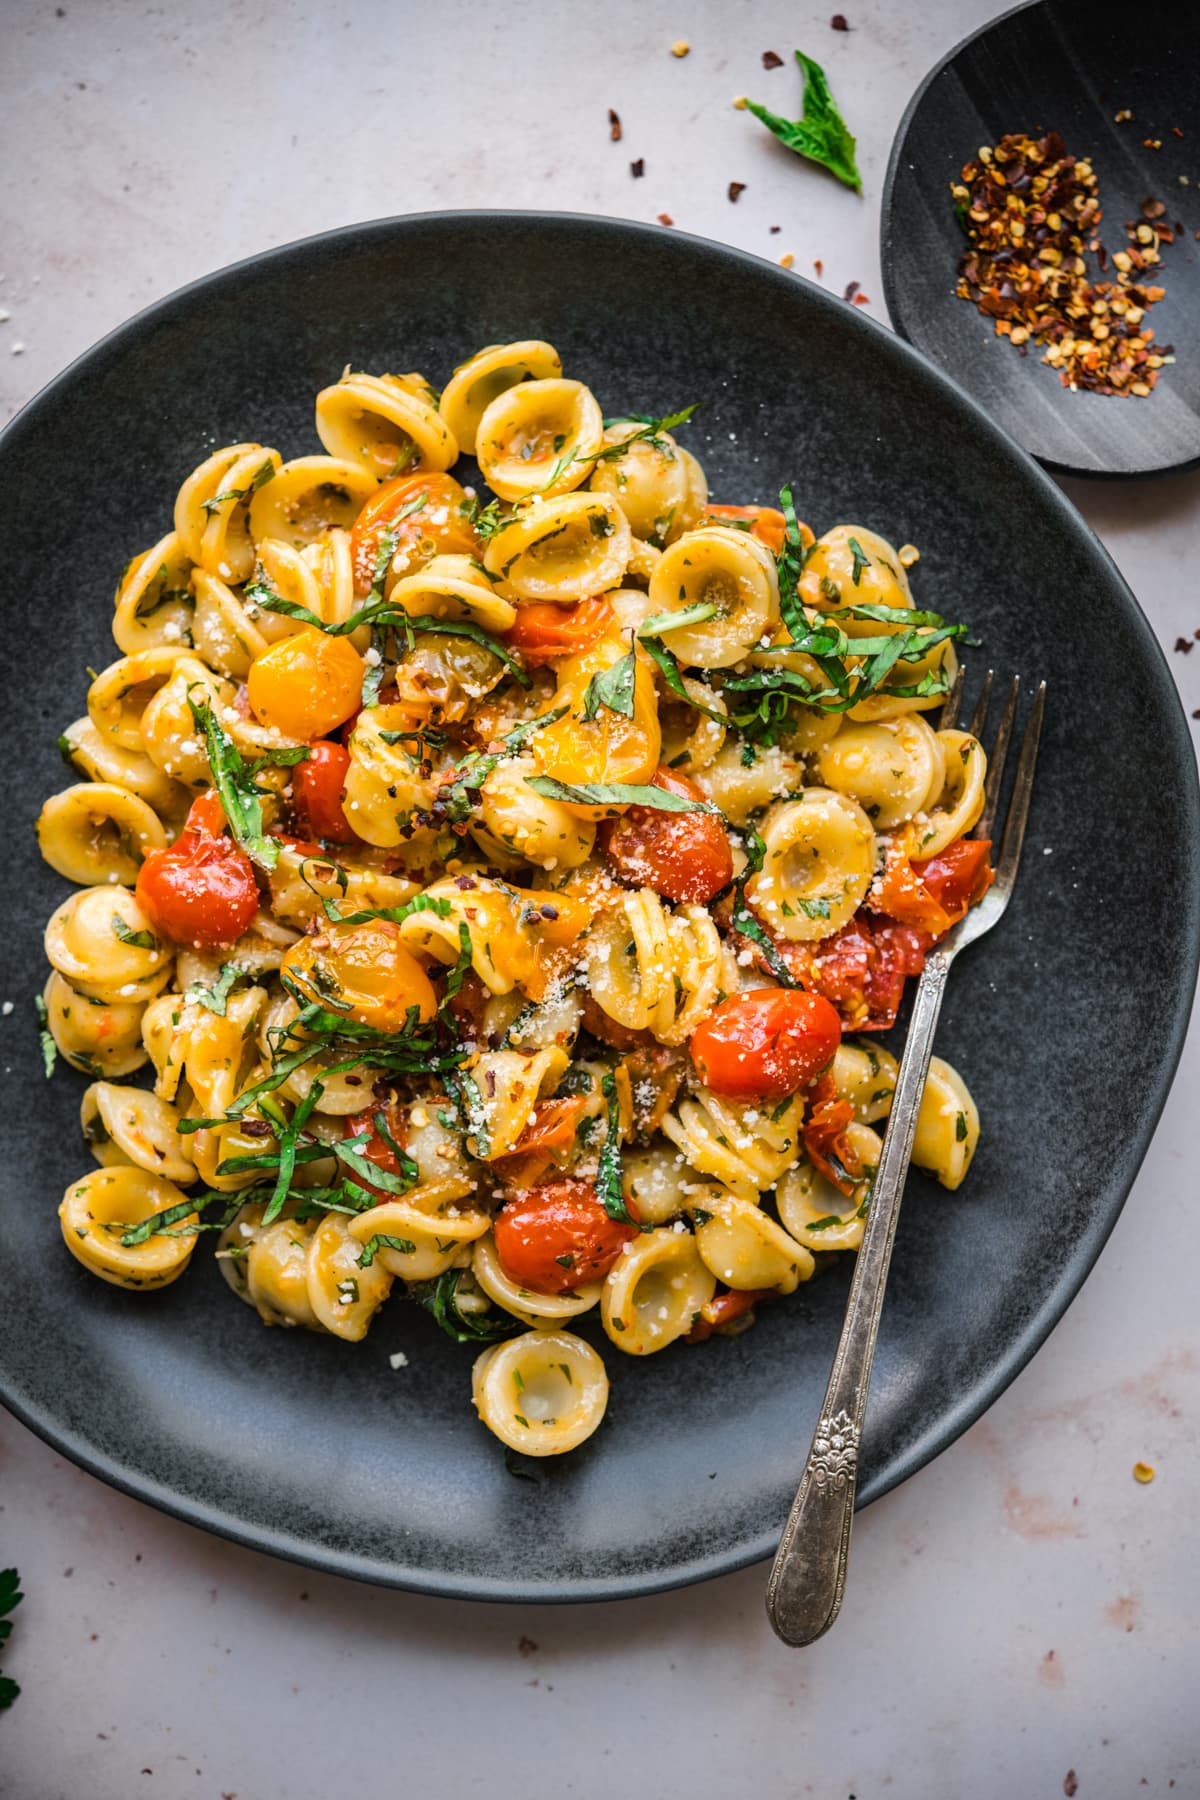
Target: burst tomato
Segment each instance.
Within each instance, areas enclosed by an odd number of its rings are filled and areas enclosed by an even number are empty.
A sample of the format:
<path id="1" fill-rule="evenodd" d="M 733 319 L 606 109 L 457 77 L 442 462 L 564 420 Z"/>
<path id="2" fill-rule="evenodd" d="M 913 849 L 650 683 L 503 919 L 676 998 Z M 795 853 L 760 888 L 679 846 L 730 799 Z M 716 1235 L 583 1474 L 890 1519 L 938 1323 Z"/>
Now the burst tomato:
<path id="1" fill-rule="evenodd" d="M 731 846 L 721 817 L 707 812 L 667 813 L 650 807 L 632 806 L 618 819 L 601 827 L 600 836 L 603 851 L 621 879 L 638 887 L 649 887 L 675 902 L 706 903 L 733 879 Z M 703 792 L 689 780 L 660 765 L 651 784 L 678 796 L 703 801 Z"/>
<path id="2" fill-rule="evenodd" d="M 404 1114 L 395 1101 L 376 1104 L 343 1121 L 344 1136 L 349 1138 L 367 1134 L 367 1141 L 358 1152 L 362 1157 L 390 1175 L 399 1176 L 402 1172 L 401 1157 L 404 1151 L 406 1126 Z M 383 1188 L 363 1183 L 383 1200 L 394 1197 Z M 380 1134 L 378 1116 L 383 1118 L 387 1136 Z"/>
<path id="3" fill-rule="evenodd" d="M 776 555 L 782 549 L 785 538 L 786 522 L 782 512 L 772 507 L 758 506 L 710 505 L 705 508 L 704 519 L 715 524 L 736 524 L 743 521 L 749 524 L 750 534 L 761 541 Z M 813 534 L 808 525 L 800 524 L 801 541 L 806 547 L 814 541 Z"/>
<path id="4" fill-rule="evenodd" d="M 342 744 L 320 739 L 311 745 L 309 757 L 295 766 L 292 778 L 292 805 L 299 822 L 312 837 L 339 843 L 350 843 L 360 841 L 346 819 L 342 809 L 341 800 L 350 760 L 348 751 Z"/>
<path id="5" fill-rule="evenodd" d="M 847 1025 L 857 1031 L 884 1031 L 894 1023 L 908 976 L 920 974 L 933 939 L 930 933 L 860 910 L 839 932 L 813 945 L 776 946 L 807 989 L 825 996 L 835 1005 Z"/>
<path id="6" fill-rule="evenodd" d="M 844 1194 L 851 1195 L 863 1172 L 861 1162 L 846 1133 L 855 1117 L 853 1104 L 840 1096 L 830 1076 L 826 1073 L 814 1084 L 803 1132 L 804 1149 L 813 1165 Z"/>
<path id="7" fill-rule="evenodd" d="M 442 473 L 418 473 L 399 477 L 383 484 L 362 508 L 351 531 L 351 549 L 356 593 L 361 597 L 370 593 L 385 532 L 393 533 L 392 567 L 404 574 L 416 569 L 436 554 L 478 554 L 478 539 L 462 510 L 466 500 L 465 490 L 454 478 Z"/>
<path id="8" fill-rule="evenodd" d="M 505 1203 L 495 1222 L 495 1247 L 502 1266 L 514 1283 L 541 1293 L 567 1293 L 602 1277 L 613 1266 L 624 1244 L 637 1236 L 637 1227 L 611 1219 L 588 1181 L 565 1178 L 545 1183 Z"/>
<path id="9" fill-rule="evenodd" d="M 361 704 L 364 662 L 347 638 L 307 628 L 274 643 L 251 664 L 247 678 L 247 693 L 252 710 L 261 723 L 299 740 L 320 738 L 343 723 Z"/>
<path id="10" fill-rule="evenodd" d="M 379 919 L 352 925 L 331 924 L 316 935 L 303 937 L 285 952 L 280 971 L 302 992 L 304 999 L 346 1014 L 363 1025 L 382 1032 L 400 1032 L 414 1008 L 419 1022 L 431 1020 L 438 1004 L 429 976 L 402 942 L 399 927 L 391 921 Z"/>
<path id="11" fill-rule="evenodd" d="M 518 652 L 528 666 L 540 666 L 590 647 L 599 640 L 612 625 L 612 610 L 609 602 L 599 596 L 561 605 L 551 602 L 523 602 L 518 606 L 516 619 L 506 635 L 507 646 Z"/>
<path id="12" fill-rule="evenodd" d="M 963 839 L 950 844 L 944 851 L 924 861 L 915 861 L 896 851 L 889 855 L 876 900 L 877 910 L 893 921 L 932 933 L 936 937 L 942 936 L 985 894 L 995 878 L 990 862 L 990 839 Z"/>
<path id="13" fill-rule="evenodd" d="M 835 1008 L 821 995 L 779 988 L 764 988 L 741 993 L 719 1004 L 691 1036 L 689 1049 L 703 1084 L 725 1098 L 774 1101 L 802 1090 L 831 1062 L 841 1038 L 841 1023 Z"/>
<path id="14" fill-rule="evenodd" d="M 149 852 L 139 872 L 136 887 L 137 900 L 156 933 L 176 943 L 199 948 L 216 948 L 230 945 L 247 930 L 259 907 L 259 895 L 252 864 L 247 854 L 225 834 L 226 818 L 215 790 L 195 799 L 178 842 L 168 848 Z"/>
<path id="15" fill-rule="evenodd" d="M 574 1144 L 577 1127 L 586 1104 L 584 1096 L 567 1096 L 541 1102 L 536 1108 L 533 1117 L 511 1150 L 491 1160 L 504 1187 L 514 1191 L 532 1189 L 554 1165 L 561 1166 Z"/>

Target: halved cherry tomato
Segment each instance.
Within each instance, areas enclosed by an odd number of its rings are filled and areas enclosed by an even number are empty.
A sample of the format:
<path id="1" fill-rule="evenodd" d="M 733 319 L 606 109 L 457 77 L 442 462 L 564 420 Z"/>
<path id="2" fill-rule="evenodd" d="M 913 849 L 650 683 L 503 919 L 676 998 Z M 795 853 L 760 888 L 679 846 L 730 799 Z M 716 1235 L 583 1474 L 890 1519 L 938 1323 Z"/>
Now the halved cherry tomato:
<path id="1" fill-rule="evenodd" d="M 297 740 L 321 738 L 343 723 L 361 704 L 364 662 L 347 638 L 307 628 L 277 641 L 251 663 L 247 678 L 247 691 L 251 708 L 261 723 Z"/>
<path id="2" fill-rule="evenodd" d="M 874 903 L 877 910 L 898 923 L 914 926 L 940 937 L 986 894 L 995 877 L 990 864 L 990 839 L 957 840 L 939 854 L 924 861 L 915 861 L 896 849 L 889 855 Z"/>
<path id="3" fill-rule="evenodd" d="M 717 1094 L 733 1099 L 764 1100 L 779 1099 L 805 1089 L 833 1058 L 841 1039 L 841 1022 L 834 1007 L 821 995 L 779 988 L 763 988 L 741 993 L 719 1004 L 692 1035 L 688 1046 L 702 1082 Z"/>
<path id="4" fill-rule="evenodd" d="M 639 887 L 650 887 L 663 896 L 678 902 L 702 903 L 709 900 L 733 879 L 732 855 L 727 831 L 720 816 L 706 812 L 671 813 L 634 805 L 614 821 L 600 826 L 601 847 L 621 879 Z M 691 781 L 660 765 L 652 779 L 652 785 L 682 797 L 704 801 L 703 792 Z"/>
<path id="5" fill-rule="evenodd" d="M 613 1266 L 624 1244 L 637 1236 L 637 1227 L 611 1219 L 588 1181 L 564 1178 L 544 1183 L 507 1202 L 495 1220 L 495 1247 L 503 1269 L 515 1283 L 541 1293 L 566 1293 L 603 1276 Z"/>
<path id="6" fill-rule="evenodd" d="M 178 944 L 204 948 L 229 946 L 248 929 L 259 907 L 259 894 L 252 863 L 246 853 L 226 835 L 226 818 L 218 796 L 212 789 L 194 800 L 178 841 L 167 849 L 150 851 L 143 863 L 136 882 L 136 898 L 156 933 Z"/>
<path id="7" fill-rule="evenodd" d="M 327 740 L 319 740 L 311 745 L 308 758 L 296 765 L 292 777 L 292 805 L 299 822 L 313 837 L 339 843 L 350 843 L 360 841 L 344 815 L 341 800 L 350 760 L 348 751 L 342 744 Z"/>
<path id="8" fill-rule="evenodd" d="M 379 1103 L 343 1120 L 343 1133 L 346 1138 L 368 1133 L 368 1141 L 358 1152 L 363 1158 L 389 1174 L 399 1177 L 403 1166 L 393 1144 L 403 1152 L 405 1146 L 406 1118 L 401 1108 L 393 1101 Z M 394 1197 L 386 1190 L 369 1183 L 362 1183 L 373 1193 L 378 1194 L 381 1200 Z M 385 1127 L 393 1142 L 381 1135 L 376 1120 L 376 1115 L 382 1115 Z"/>
<path id="9" fill-rule="evenodd" d="M 745 521 L 749 522 L 750 532 L 776 554 L 782 549 L 785 538 L 786 523 L 783 513 L 776 508 L 760 506 L 709 505 L 705 508 L 704 519 L 717 524 Z M 800 523 L 801 540 L 805 547 L 814 542 L 814 535 L 807 525 Z"/>
<path id="10" fill-rule="evenodd" d="M 612 609 L 608 601 L 600 597 L 591 597 L 569 604 L 560 605 L 550 602 L 523 602 L 518 606 L 517 616 L 506 637 L 507 646 L 517 651 L 528 666 L 540 666 L 590 647 L 602 637 L 612 624 Z"/>
<path id="11" fill-rule="evenodd" d="M 561 1166 L 574 1144 L 577 1127 L 587 1102 L 582 1095 L 552 1099 L 538 1104 L 531 1121 L 511 1150 L 492 1159 L 491 1165 L 497 1172 L 505 1189 L 521 1191 L 532 1189 L 553 1166 Z"/>
<path id="12" fill-rule="evenodd" d="M 435 554 L 478 554 L 478 538 L 461 510 L 466 501 L 465 488 L 451 476 L 439 473 L 419 473 L 401 476 L 384 483 L 361 509 L 351 531 L 351 550 L 356 594 L 364 596 L 370 593 L 385 531 L 394 533 L 393 568 L 405 573 L 418 567 Z M 424 503 L 402 518 L 396 517 L 423 496 Z"/>
<path id="13" fill-rule="evenodd" d="M 685 1341 L 690 1344 L 704 1342 L 717 1331 L 746 1316 L 759 1302 L 774 1297 L 776 1290 L 740 1290 L 724 1289 L 701 1307 L 697 1321 L 686 1335 Z"/>
<path id="14" fill-rule="evenodd" d="M 378 1031 L 397 1032 L 405 1026 L 411 1009 L 415 1009 L 420 1023 L 433 1018 L 438 1003 L 431 982 L 423 967 L 402 942 L 399 926 L 389 920 L 377 919 L 353 925 L 330 924 L 318 934 L 302 938 L 285 952 L 280 971 L 303 993 L 305 1000 L 346 1014 L 358 1022 Z"/>
<path id="15" fill-rule="evenodd" d="M 813 1165 L 844 1194 L 850 1195 L 863 1174 L 861 1160 L 846 1134 L 855 1117 L 853 1104 L 840 1096 L 830 1076 L 825 1073 L 814 1085 L 803 1130 L 805 1151 Z"/>

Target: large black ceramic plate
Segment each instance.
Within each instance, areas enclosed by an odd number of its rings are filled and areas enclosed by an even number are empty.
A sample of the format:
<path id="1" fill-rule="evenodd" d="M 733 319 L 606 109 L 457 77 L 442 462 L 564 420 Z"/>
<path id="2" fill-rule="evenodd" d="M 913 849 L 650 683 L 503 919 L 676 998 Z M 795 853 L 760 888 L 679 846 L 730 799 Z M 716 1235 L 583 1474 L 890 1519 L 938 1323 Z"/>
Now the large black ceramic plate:
<path id="1" fill-rule="evenodd" d="M 27 409 L 0 442 L 9 799 L 3 993 L 20 1003 L 6 1041 L 8 1142 L 0 1207 L 0 1375 L 11 1408 L 61 1450 L 106 1480 L 204 1527 L 329 1570 L 432 1592 L 500 1599 L 611 1598 L 692 1581 L 765 1557 L 775 1546 L 816 1415 L 840 1321 L 848 1271 L 834 1272 L 763 1313 L 753 1333 L 639 1361 L 606 1350 L 614 1385 L 607 1424 L 583 1450 L 546 1468 L 540 1486 L 514 1477 L 469 1406 L 470 1357 L 403 1302 L 390 1303 L 363 1346 L 264 1328 L 227 1290 L 204 1246 L 186 1277 L 163 1294 L 134 1297 L 92 1280 L 63 1250 L 54 1211 L 66 1183 L 89 1165 L 76 1120 L 83 1077 L 42 1078 L 30 995 L 42 978 L 41 927 L 64 888 L 38 858 L 30 825 L 42 797 L 64 783 L 54 736 L 82 707 L 86 665 L 109 661 L 111 592 L 127 557 L 162 532 L 179 479 L 216 444 L 256 437 L 292 455 L 313 448 L 312 396 L 346 365 L 447 373 L 464 353 L 490 341 L 544 336 L 609 407 L 658 412 L 701 401 L 691 436 L 718 499 L 769 501 L 789 478 L 811 523 L 863 522 L 921 546 L 920 602 L 973 622 L 996 668 L 1050 679 L 1050 706 L 1022 879 L 1003 925 L 955 967 L 937 1047 L 967 1073 L 985 1124 L 969 1183 L 953 1198 L 914 1176 L 902 1216 L 869 1410 L 861 1498 L 870 1501 L 933 1457 L 994 1399 L 1045 1337 L 1084 1279 L 1119 1211 L 1158 1117 L 1180 1047 L 1197 956 L 1199 804 L 1189 742 L 1171 679 L 1145 620 L 1105 553 L 1038 468 L 913 351 L 842 304 L 751 257 L 653 228 L 564 216 L 459 213 L 364 225 L 273 252 L 214 276 L 155 306 L 92 350 Z"/>
<path id="2" fill-rule="evenodd" d="M 1196 144 L 1200 123 L 1200 8 L 1164 0 L 1037 0 L 992 22 L 957 47 L 924 81 L 907 108 L 894 141 L 881 210 L 881 246 L 886 302 L 894 327 L 966 389 L 1016 440 L 1054 470 L 1090 476 L 1152 475 L 1200 463 L 1200 259 Z M 1184 224 L 1175 244 L 1164 249 L 1159 277 L 1166 295 L 1149 316 L 1159 345 L 1175 345 L 1179 360 L 1164 371 L 1152 395 L 1142 401 L 1066 391 L 1033 345 L 1024 359 L 953 289 L 964 244 L 948 188 L 966 160 L 1007 132 L 1059 130 L 1069 151 L 1093 161 L 1104 216 L 1098 233 L 1110 252 L 1126 247 L 1125 221 L 1139 219 L 1143 200 L 1160 197 L 1168 208 L 1163 222 Z M 1115 115 L 1129 109 L 1134 119 L 1119 123 Z"/>

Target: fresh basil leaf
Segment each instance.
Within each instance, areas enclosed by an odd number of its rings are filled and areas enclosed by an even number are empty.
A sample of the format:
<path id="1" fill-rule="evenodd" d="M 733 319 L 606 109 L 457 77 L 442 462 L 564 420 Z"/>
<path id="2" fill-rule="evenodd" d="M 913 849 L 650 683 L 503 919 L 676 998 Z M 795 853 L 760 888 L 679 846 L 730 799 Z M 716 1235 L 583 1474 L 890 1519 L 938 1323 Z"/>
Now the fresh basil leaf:
<path id="1" fill-rule="evenodd" d="M 787 148 L 825 168 L 844 184 L 861 193 L 861 177 L 855 161 L 856 140 L 849 131 L 832 98 L 824 72 L 816 62 L 797 50 L 794 54 L 804 76 L 801 120 L 788 121 L 754 101 L 747 101 L 747 107 Z"/>
<path id="2" fill-rule="evenodd" d="M 525 777 L 526 785 L 544 797 L 571 804 L 590 805 L 635 805 L 670 813 L 704 812 L 720 816 L 720 809 L 710 803 L 692 800 L 649 785 L 616 783 L 567 784 L 548 777 Z"/>
<path id="3" fill-rule="evenodd" d="M 585 722 L 594 722 L 601 707 L 626 718 L 633 718 L 637 666 L 635 649 L 631 646 L 630 650 L 608 669 L 599 672 L 591 677 L 584 694 L 582 716 Z"/>
<path id="4" fill-rule="evenodd" d="M 134 930 L 129 927 L 120 914 L 114 913 L 111 918 L 111 927 L 114 934 L 120 941 L 135 947 L 151 950 L 156 949 L 158 940 L 150 930 Z"/>
<path id="5" fill-rule="evenodd" d="M 855 536 L 851 535 L 847 541 L 853 557 L 852 581 L 855 588 L 860 585 L 863 572 L 870 567 L 871 559 L 863 549 Z"/>
<path id="6" fill-rule="evenodd" d="M 248 765 L 219 721 L 212 706 L 207 700 L 197 704 L 189 690 L 188 702 L 195 724 L 204 733 L 209 764 L 225 815 L 236 840 L 259 866 L 269 871 L 275 868 L 279 853 L 279 841 L 264 835 L 261 796 L 255 781 L 255 769 Z"/>
<path id="7" fill-rule="evenodd" d="M 357 1260 L 358 1266 L 365 1268 L 372 1266 L 375 1257 L 379 1250 L 384 1248 L 391 1249 L 402 1255 L 412 1255 L 417 1248 L 414 1240 L 388 1234 L 373 1234 L 363 1245 Z"/>
<path id="8" fill-rule="evenodd" d="M 714 603 L 696 602 L 677 611 L 654 614 L 645 620 L 638 632 L 639 639 L 663 636 L 670 632 L 701 623 L 715 616 L 718 610 Z"/>
<path id="9" fill-rule="evenodd" d="M 458 1289 L 466 1271 L 450 1268 L 428 1283 L 414 1284 L 409 1293 L 432 1315 L 441 1330 L 458 1343 L 472 1343 L 501 1339 L 523 1329 L 522 1322 L 496 1308 L 484 1313 L 464 1312 L 459 1304 Z"/>
<path id="10" fill-rule="evenodd" d="M 623 1185 L 622 1138 L 620 1110 L 615 1073 L 610 1070 L 601 1079 L 601 1092 L 606 1102 L 606 1137 L 600 1150 L 596 1179 L 596 1193 L 610 1218 L 628 1224 L 635 1224 L 625 1202 Z"/>
<path id="11" fill-rule="evenodd" d="M 226 1017 L 228 998 L 238 979 L 245 973 L 239 965 L 231 962 L 223 964 L 216 980 L 208 988 L 197 982 L 192 984 L 187 991 L 185 998 L 193 1000 L 217 1016 Z"/>
<path id="12" fill-rule="evenodd" d="M 701 713 L 725 725 L 729 723 L 727 711 L 714 707 L 710 707 L 695 699 L 686 686 L 676 658 L 657 637 L 647 637 L 642 640 L 646 649 L 657 665 L 672 693 Z"/>

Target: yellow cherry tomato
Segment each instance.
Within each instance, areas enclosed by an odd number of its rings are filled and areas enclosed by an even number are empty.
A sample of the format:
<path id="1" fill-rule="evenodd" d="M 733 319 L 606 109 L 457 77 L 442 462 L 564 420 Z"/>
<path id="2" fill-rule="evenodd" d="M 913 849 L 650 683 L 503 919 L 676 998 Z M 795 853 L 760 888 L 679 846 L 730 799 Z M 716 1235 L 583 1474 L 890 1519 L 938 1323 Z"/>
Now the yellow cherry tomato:
<path id="1" fill-rule="evenodd" d="M 326 735 L 350 717 L 360 707 L 364 666 L 362 658 L 345 637 L 333 637 L 310 628 L 278 641 L 251 663 L 246 683 L 251 707 L 261 723 L 295 739 L 308 740 Z"/>
<path id="2" fill-rule="evenodd" d="M 287 950 L 280 969 L 306 998 L 373 1029 L 394 1033 L 404 1026 L 413 1008 L 422 1024 L 433 1018 L 438 1001 L 426 971 L 402 943 L 399 927 L 389 920 L 375 920 L 352 926 L 332 925 L 320 934 L 303 938 Z"/>
<path id="3" fill-rule="evenodd" d="M 614 636 L 606 636 L 601 642 L 567 659 L 559 668 L 559 686 L 551 709 L 570 707 L 564 717 L 534 735 L 529 745 L 540 774 L 573 786 L 584 783 L 648 784 L 657 768 L 661 749 L 661 733 L 651 659 L 637 646 L 632 715 L 601 705 L 589 707 L 586 700 L 592 679 L 611 669 L 629 651 L 629 644 Z M 613 808 L 571 804 L 571 810 L 588 817 L 602 817 Z M 589 709 L 595 713 L 590 720 L 584 716 Z"/>

